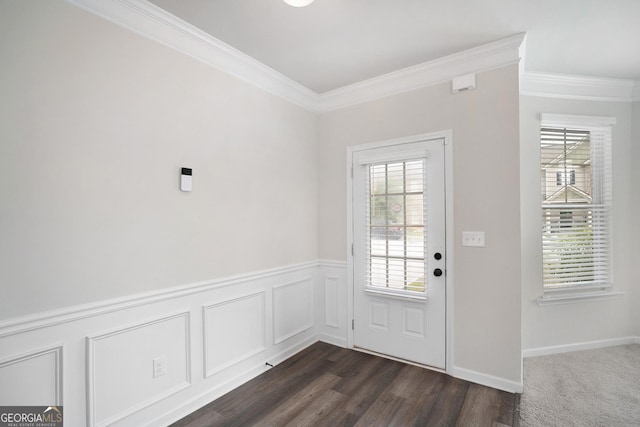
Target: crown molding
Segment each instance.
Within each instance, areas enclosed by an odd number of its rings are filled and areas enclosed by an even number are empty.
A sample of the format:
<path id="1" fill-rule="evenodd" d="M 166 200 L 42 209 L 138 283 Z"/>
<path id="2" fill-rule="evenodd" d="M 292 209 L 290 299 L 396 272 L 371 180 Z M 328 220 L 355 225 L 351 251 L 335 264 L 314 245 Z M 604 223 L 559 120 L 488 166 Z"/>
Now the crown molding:
<path id="1" fill-rule="evenodd" d="M 526 72 L 521 75 L 520 84 L 520 91 L 521 95 L 567 99 L 596 101 L 625 102 L 631 102 L 640 98 L 640 82 L 632 80 L 567 75 L 533 72 Z"/>
<path id="2" fill-rule="evenodd" d="M 67 2 L 141 35 L 177 50 L 219 70 L 234 76 L 257 87 L 297 105 L 309 110 L 316 110 L 317 94 L 289 78 L 234 48 L 178 18 L 146 0 L 66 0 Z"/>
<path id="3" fill-rule="evenodd" d="M 524 33 L 384 75 L 321 94 L 318 94 L 234 48 L 178 18 L 146 0 L 65 0 L 72 4 L 143 36 L 163 44 L 301 107 L 314 112 L 324 112 L 444 82 L 468 73 L 485 71 L 518 62 L 521 56 L 525 37 Z"/>
<path id="4" fill-rule="evenodd" d="M 410 67 L 330 91 L 319 95 L 319 111 L 323 112 L 341 108 L 445 82 L 461 75 L 485 71 L 509 65 L 518 63 L 523 53 L 526 34 L 522 33 L 513 36 Z"/>

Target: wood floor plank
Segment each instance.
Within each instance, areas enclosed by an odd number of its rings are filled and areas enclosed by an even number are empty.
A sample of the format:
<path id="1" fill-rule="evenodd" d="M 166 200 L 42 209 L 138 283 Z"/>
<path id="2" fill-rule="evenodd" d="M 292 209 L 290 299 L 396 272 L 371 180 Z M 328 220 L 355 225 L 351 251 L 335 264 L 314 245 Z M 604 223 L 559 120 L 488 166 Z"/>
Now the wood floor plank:
<path id="1" fill-rule="evenodd" d="M 286 400 L 274 408 L 260 419 L 260 424 L 266 426 L 281 426 L 288 423 L 304 410 L 325 396 L 326 392 L 340 380 L 340 377 L 329 373 L 325 373 L 309 383 L 309 384 L 298 392 L 293 394 Z"/>
<path id="2" fill-rule="evenodd" d="M 185 427 L 208 427 L 216 425 L 222 425 L 226 420 L 222 415 L 214 411 L 209 412 L 204 412 L 200 414 L 194 413 L 187 417 L 183 418 L 181 425 Z"/>
<path id="3" fill-rule="evenodd" d="M 359 387 L 352 392 L 345 406 L 346 411 L 355 415 L 362 416 L 385 389 L 402 368 L 404 364 L 394 361 L 389 360 L 381 364 L 376 363 L 377 361 L 369 362 L 377 365 L 375 370 L 369 376 L 366 381 L 362 382 Z"/>
<path id="4" fill-rule="evenodd" d="M 326 390 L 318 399 L 312 402 L 292 420 L 285 425 L 288 427 L 311 426 L 316 426 L 320 420 L 324 418 L 329 413 L 333 411 L 337 405 L 345 399 L 344 395 L 333 390 Z"/>
<path id="5" fill-rule="evenodd" d="M 355 425 L 357 427 L 363 427 L 382 426 L 389 425 L 389 421 L 395 418 L 407 404 L 405 399 L 388 392 L 382 394 L 379 398 L 375 400 L 365 413 L 363 414 Z"/>
<path id="6" fill-rule="evenodd" d="M 428 426 L 453 426 L 457 420 L 469 387 L 470 383 L 454 378 L 446 376 L 442 383 L 439 392 L 433 396 L 433 401 L 429 411 L 421 413 L 417 420 L 417 425 Z"/>
<path id="7" fill-rule="evenodd" d="M 471 384 L 467 393 L 456 424 L 457 426 L 472 427 L 479 427 L 490 426 L 497 418 L 499 394 L 498 390 L 492 389 L 475 384 Z"/>
<path id="8" fill-rule="evenodd" d="M 249 382 L 214 401 L 175 423 L 174 427 L 244 426 L 340 427 L 363 426 L 513 426 L 516 413 L 516 395 L 473 384 L 441 373 L 356 351 L 340 348 L 324 343 L 316 343 Z"/>

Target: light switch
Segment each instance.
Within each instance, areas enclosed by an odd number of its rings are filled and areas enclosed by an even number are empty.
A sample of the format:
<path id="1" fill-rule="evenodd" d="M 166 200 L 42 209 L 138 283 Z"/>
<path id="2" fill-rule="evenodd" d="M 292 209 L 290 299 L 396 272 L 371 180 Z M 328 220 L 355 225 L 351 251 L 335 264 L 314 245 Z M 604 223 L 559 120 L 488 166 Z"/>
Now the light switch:
<path id="1" fill-rule="evenodd" d="M 485 232 L 481 231 L 463 231 L 462 236 L 462 245 L 469 247 L 485 247 Z"/>

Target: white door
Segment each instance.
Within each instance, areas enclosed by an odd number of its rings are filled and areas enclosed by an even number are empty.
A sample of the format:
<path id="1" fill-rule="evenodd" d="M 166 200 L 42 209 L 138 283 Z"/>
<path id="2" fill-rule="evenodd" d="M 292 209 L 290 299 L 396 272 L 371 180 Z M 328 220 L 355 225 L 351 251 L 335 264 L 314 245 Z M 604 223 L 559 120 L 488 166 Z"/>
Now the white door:
<path id="1" fill-rule="evenodd" d="M 445 198 L 444 139 L 432 140 L 358 151 L 353 152 L 353 221 L 354 263 L 354 346 L 382 354 L 438 368 L 445 369 L 445 308 L 446 304 L 445 273 Z"/>

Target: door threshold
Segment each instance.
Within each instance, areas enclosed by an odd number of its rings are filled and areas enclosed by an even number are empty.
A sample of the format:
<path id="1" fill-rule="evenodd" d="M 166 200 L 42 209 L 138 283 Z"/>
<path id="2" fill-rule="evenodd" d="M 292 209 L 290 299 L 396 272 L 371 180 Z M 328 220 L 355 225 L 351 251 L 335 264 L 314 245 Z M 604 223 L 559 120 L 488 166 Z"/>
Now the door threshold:
<path id="1" fill-rule="evenodd" d="M 447 374 L 446 369 L 439 368 L 428 365 L 422 364 L 412 361 L 392 356 L 386 354 L 380 353 L 366 349 L 354 346 L 352 349 L 360 352 L 372 355 L 403 363 L 419 367 L 441 373 Z"/>

